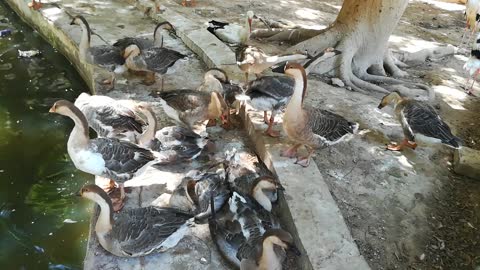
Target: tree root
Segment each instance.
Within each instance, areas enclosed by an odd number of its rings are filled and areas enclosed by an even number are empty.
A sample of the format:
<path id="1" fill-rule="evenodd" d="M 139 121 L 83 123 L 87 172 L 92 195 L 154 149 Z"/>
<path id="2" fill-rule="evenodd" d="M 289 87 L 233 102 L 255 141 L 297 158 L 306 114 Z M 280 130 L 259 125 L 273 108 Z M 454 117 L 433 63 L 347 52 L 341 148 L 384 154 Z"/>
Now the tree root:
<path id="1" fill-rule="evenodd" d="M 407 52 L 393 52 L 398 60 L 405 62 L 424 62 L 427 60 L 434 60 L 442 58 L 449 55 L 453 55 L 455 52 L 455 47 L 451 46 L 444 46 L 440 47 L 425 49 L 413 53 Z"/>
<path id="2" fill-rule="evenodd" d="M 297 28 L 299 29 L 258 29 L 253 31 L 249 37 L 259 39 L 264 39 L 268 41 L 278 41 L 285 42 L 291 44 L 295 44 L 306 40 L 316 36 L 320 34 L 323 30 L 307 29 Z"/>

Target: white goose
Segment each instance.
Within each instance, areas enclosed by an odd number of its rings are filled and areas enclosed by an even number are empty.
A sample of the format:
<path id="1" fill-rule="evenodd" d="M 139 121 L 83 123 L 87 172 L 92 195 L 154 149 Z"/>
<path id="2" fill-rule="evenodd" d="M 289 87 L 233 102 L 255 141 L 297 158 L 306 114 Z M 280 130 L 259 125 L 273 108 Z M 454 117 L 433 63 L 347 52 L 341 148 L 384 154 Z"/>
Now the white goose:
<path id="1" fill-rule="evenodd" d="M 82 171 L 98 176 L 110 179 L 109 191 L 115 187 L 114 181 L 120 182 L 120 199 L 114 202 L 114 210 L 120 210 L 123 206 L 124 192 L 122 183 L 136 176 L 143 174 L 150 165 L 165 160 L 160 154 L 138 146 L 132 143 L 112 138 L 102 138 L 90 139 L 88 122 L 82 112 L 70 102 L 65 100 L 59 100 L 50 108 L 49 112 L 63 115 L 69 117 L 74 121 L 75 125 L 68 139 L 67 148 L 70 157 L 76 168 Z"/>
<path id="2" fill-rule="evenodd" d="M 207 30 L 216 36 L 221 40 L 227 43 L 232 44 L 245 44 L 248 40 L 250 36 L 251 30 L 251 26 L 254 15 L 253 11 L 248 11 L 246 14 L 246 20 L 244 26 L 222 22 L 216 21 L 215 20 L 209 21 L 209 26 Z"/>

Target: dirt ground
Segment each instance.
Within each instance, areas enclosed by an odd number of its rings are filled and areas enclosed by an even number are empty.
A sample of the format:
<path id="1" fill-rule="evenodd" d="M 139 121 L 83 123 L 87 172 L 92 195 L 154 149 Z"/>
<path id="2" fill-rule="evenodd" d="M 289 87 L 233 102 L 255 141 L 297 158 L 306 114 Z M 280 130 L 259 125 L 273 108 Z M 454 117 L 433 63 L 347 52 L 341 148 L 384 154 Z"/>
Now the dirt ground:
<path id="1" fill-rule="evenodd" d="M 318 107 L 327 108 L 360 123 L 362 130 L 358 136 L 349 142 L 318 153 L 315 160 L 339 205 L 361 252 L 373 269 L 480 269 L 480 181 L 453 174 L 452 164 L 453 150 L 441 145 L 421 141 L 416 151 L 407 150 L 401 154 L 384 151 L 385 143 L 402 138 L 401 129 L 392 116 L 392 108 L 376 109 L 381 96 L 374 94 L 367 96 L 331 86 L 329 77 L 309 76 L 309 91 L 307 103 Z M 436 93 L 436 105 L 442 117 L 451 126 L 454 133 L 464 140 L 464 145 L 480 150 L 480 129 L 476 126 L 480 109 L 480 99 L 465 95 L 463 89 L 466 75 L 462 67 L 468 56 L 457 54 L 439 59 L 432 59 L 419 63 L 408 63 L 410 67 L 403 69 L 411 75 L 407 79 L 425 83 L 433 87 Z M 463 5 L 429 0 L 411 1 L 398 26 L 390 40 L 392 49 L 413 52 L 437 46 L 458 45 L 464 28 Z M 305 1 L 283 0 L 273 4 L 269 1 L 223 1 L 201 0 L 195 12 L 207 18 L 243 22 L 243 14 L 250 10 L 265 18 L 286 21 L 303 27 L 323 28 L 334 21 L 343 1 Z M 286 44 L 266 44 L 256 41 L 261 47 L 270 52 L 279 52 L 286 48 Z M 424 97 L 426 92 L 412 92 L 414 97 Z M 479 88 L 475 87 L 475 94 L 480 95 Z M 263 27 L 261 23 L 256 22 L 255 27 Z"/>

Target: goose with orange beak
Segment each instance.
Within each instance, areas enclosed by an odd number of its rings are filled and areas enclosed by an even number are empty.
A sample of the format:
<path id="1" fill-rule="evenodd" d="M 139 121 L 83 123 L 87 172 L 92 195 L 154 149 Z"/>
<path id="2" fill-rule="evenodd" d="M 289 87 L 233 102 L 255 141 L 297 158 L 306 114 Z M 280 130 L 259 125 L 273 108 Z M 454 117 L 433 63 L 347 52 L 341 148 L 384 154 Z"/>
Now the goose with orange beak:
<path id="1" fill-rule="evenodd" d="M 307 77 L 304 69 L 299 63 L 286 64 L 285 70 L 285 74 L 291 77 L 295 80 L 294 92 L 287 106 L 283 121 L 283 127 L 286 134 L 294 143 L 294 145 L 281 153 L 282 156 L 291 158 L 298 157 L 295 163 L 305 167 L 309 165 L 311 157 L 317 149 L 321 149 L 342 142 L 351 137 L 358 129 L 358 123 L 351 122 L 339 115 L 326 110 L 310 107 L 304 105 L 304 99 L 306 95 L 307 85 Z M 297 157 L 297 149 L 303 145 L 308 149 L 308 156 Z M 325 56 L 339 54 L 340 52 L 335 50 L 322 52 Z"/>

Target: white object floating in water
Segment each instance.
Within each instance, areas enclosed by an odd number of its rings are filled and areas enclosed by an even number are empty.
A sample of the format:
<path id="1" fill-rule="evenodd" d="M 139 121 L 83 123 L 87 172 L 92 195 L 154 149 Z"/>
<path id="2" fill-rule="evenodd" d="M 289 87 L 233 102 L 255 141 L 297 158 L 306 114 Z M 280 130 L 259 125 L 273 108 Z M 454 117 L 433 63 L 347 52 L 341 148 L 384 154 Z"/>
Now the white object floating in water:
<path id="1" fill-rule="evenodd" d="M 34 50 L 24 51 L 18 50 L 19 57 L 24 57 L 29 58 L 40 54 L 40 51 L 38 50 Z"/>
<path id="2" fill-rule="evenodd" d="M 62 222 L 67 223 L 77 223 L 77 221 L 70 219 L 66 219 Z"/>

